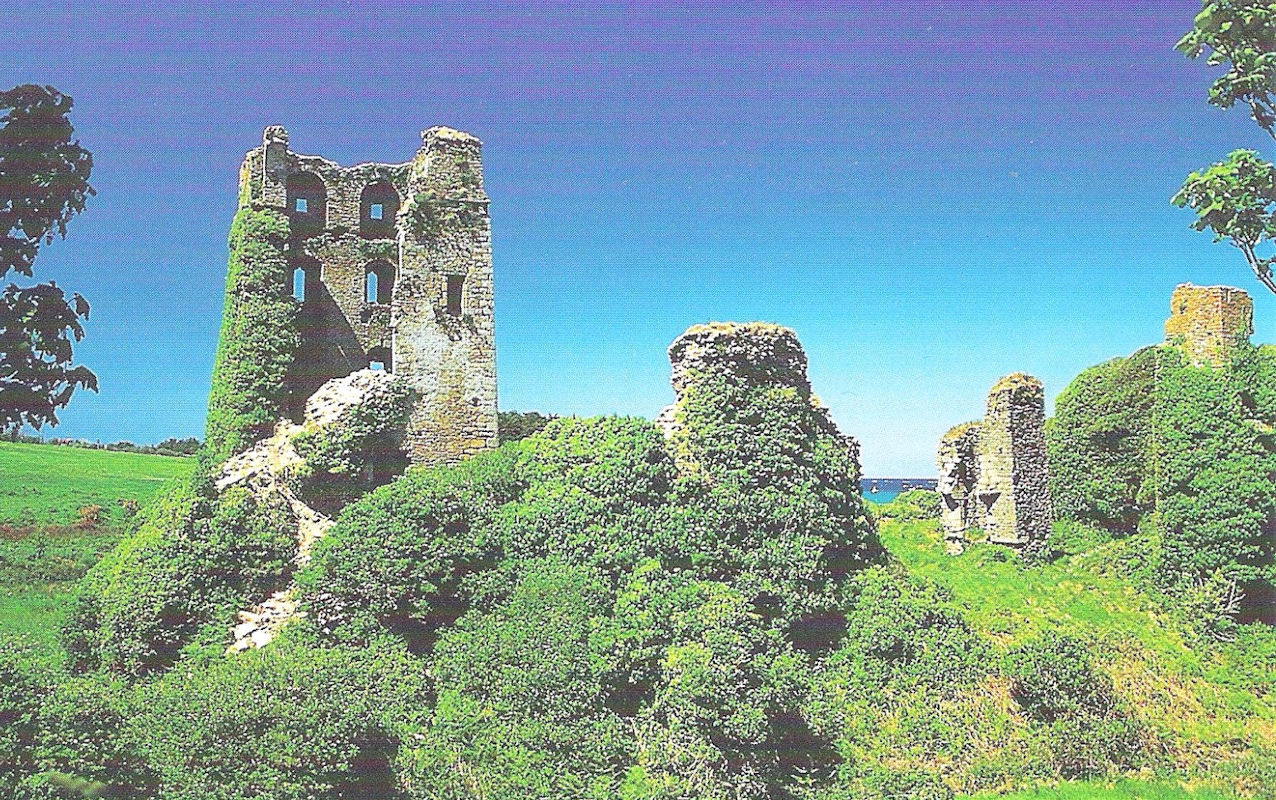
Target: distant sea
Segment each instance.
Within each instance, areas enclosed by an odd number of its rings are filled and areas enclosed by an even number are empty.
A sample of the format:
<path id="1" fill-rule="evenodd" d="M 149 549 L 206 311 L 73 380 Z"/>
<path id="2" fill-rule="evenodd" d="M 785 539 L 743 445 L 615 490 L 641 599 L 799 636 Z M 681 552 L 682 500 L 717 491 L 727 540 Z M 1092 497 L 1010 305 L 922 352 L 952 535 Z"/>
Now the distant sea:
<path id="1" fill-rule="evenodd" d="M 861 490 L 864 497 L 876 503 L 885 503 L 891 501 L 899 494 L 910 489 L 924 489 L 935 490 L 937 486 L 937 480 L 933 478 L 866 478 L 861 480 Z"/>

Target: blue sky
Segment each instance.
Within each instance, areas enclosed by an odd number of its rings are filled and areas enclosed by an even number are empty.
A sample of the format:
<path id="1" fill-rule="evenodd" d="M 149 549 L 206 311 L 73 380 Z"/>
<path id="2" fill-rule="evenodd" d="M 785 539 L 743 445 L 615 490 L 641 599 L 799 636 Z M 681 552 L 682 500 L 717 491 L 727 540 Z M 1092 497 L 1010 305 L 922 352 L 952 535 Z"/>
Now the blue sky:
<path id="1" fill-rule="evenodd" d="M 269 123 L 289 128 L 292 148 L 347 163 L 409 160 L 423 128 L 447 123 L 483 138 L 496 268 L 499 391 L 503 409 L 654 416 L 671 398 L 665 348 L 687 325 L 710 320 L 768 320 L 794 327 L 809 352 L 813 384 L 843 429 L 860 438 L 867 475 L 929 475 L 937 438 L 951 425 L 980 415 L 986 389 L 1003 373 L 1026 370 L 1042 378 L 1051 399 L 1084 367 L 1159 340 L 1175 283 L 1241 285 L 1256 298 L 1256 339 L 1276 342 L 1276 300 L 1252 280 L 1235 251 L 1187 228 L 1192 216 L 1167 202 L 1187 172 L 1240 147 L 1273 148 L 1243 111 L 1220 112 L 1204 102 L 1213 71 L 1172 51 L 1200 2 L 901 2 L 832 4 L 612 5 L 267 3 L 128 9 L 120 3 L 49 6 L 29 2 L 0 11 L 0 85 L 47 82 L 74 96 L 77 134 L 95 156 L 96 199 L 37 263 L 37 276 L 82 292 L 93 304 L 88 336 L 76 352 L 101 378 L 101 394 L 78 394 L 54 434 L 108 440 L 200 435 L 218 325 L 238 164 Z"/>

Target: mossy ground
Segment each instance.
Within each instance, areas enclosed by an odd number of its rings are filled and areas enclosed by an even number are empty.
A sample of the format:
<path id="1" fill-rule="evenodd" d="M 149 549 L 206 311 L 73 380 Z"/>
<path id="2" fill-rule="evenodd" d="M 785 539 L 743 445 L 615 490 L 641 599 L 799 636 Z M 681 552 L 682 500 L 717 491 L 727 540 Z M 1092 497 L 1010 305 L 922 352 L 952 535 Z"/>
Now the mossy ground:
<path id="1" fill-rule="evenodd" d="M 1177 783 L 1123 781 L 1113 784 L 1086 782 L 1073 782 L 1054 787 L 1045 787 L 1004 795 L 974 795 L 970 800 L 983 800 L 995 797 L 999 800 L 1231 800 L 1235 795 L 1208 788 L 1185 786 Z"/>

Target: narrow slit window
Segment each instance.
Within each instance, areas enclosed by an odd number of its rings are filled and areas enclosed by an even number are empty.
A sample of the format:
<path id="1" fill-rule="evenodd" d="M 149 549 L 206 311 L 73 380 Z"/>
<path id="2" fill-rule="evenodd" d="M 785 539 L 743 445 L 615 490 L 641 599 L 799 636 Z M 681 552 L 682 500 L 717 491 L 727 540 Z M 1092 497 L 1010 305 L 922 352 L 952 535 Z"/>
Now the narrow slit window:
<path id="1" fill-rule="evenodd" d="M 366 303 L 375 303 L 379 302 L 378 284 L 379 279 L 376 272 L 369 271 L 366 277 L 365 297 Z"/>
<path id="2" fill-rule="evenodd" d="M 293 273 L 293 284 L 292 291 L 294 299 L 300 302 L 304 302 L 306 298 L 306 291 L 307 277 L 306 272 L 302 267 L 297 267 Z"/>
<path id="3" fill-rule="evenodd" d="M 383 220 L 383 205 L 380 203 L 373 203 L 370 207 L 369 215 L 372 220 Z"/>
<path id="4" fill-rule="evenodd" d="M 447 277 L 447 288 L 446 309 L 448 314 L 454 316 L 460 316 L 462 307 L 462 296 L 464 280 L 464 276 L 457 276 L 453 275 Z"/>
<path id="5" fill-rule="evenodd" d="M 299 213 L 308 213 L 308 202 L 306 198 L 296 198 L 295 203 L 295 211 Z"/>

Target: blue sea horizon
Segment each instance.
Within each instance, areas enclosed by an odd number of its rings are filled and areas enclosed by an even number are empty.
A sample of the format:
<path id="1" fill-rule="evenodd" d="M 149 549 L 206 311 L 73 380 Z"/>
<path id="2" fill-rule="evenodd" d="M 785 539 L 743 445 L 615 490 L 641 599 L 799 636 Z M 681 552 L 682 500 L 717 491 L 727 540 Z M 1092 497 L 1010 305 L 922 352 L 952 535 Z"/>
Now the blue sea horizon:
<path id="1" fill-rule="evenodd" d="M 878 503 L 884 503 L 889 502 L 903 492 L 911 489 L 924 489 L 935 490 L 937 486 L 937 479 L 933 478 L 865 478 L 860 481 L 861 492 L 865 499 Z"/>

